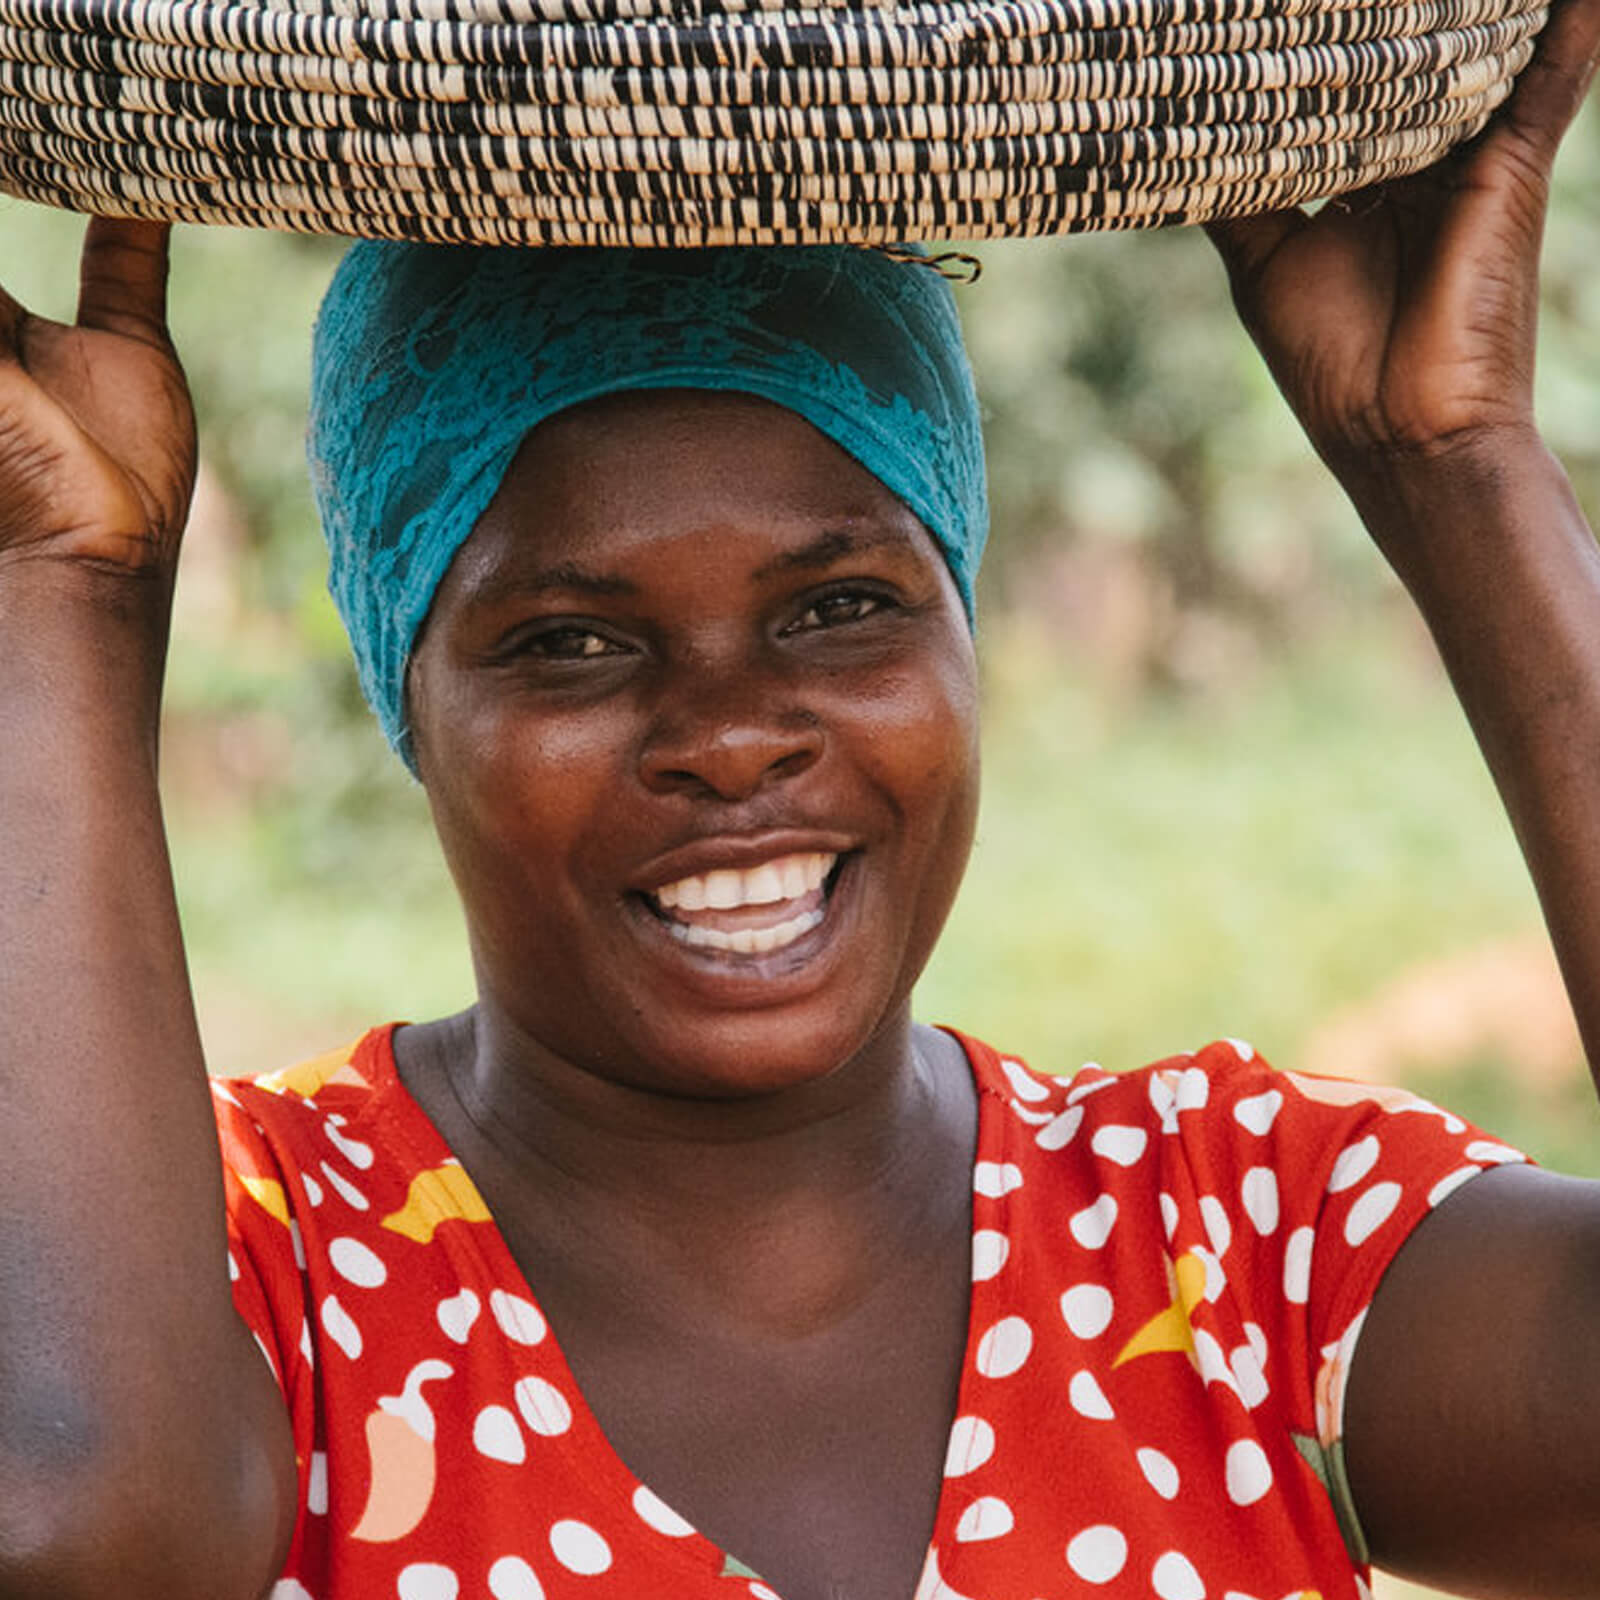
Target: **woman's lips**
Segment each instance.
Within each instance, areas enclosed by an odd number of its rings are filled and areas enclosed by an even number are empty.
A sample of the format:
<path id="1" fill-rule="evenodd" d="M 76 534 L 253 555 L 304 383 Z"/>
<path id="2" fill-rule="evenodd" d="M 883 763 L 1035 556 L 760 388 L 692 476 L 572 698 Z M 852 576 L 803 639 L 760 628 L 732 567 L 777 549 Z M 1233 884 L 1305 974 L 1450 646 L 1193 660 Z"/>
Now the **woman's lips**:
<path id="1" fill-rule="evenodd" d="M 826 914 L 826 881 L 840 858 L 834 853 L 806 852 L 778 856 L 745 869 L 718 869 L 677 879 L 645 897 L 674 938 L 695 949 L 746 955 L 765 954 L 784 949 L 821 924 Z"/>

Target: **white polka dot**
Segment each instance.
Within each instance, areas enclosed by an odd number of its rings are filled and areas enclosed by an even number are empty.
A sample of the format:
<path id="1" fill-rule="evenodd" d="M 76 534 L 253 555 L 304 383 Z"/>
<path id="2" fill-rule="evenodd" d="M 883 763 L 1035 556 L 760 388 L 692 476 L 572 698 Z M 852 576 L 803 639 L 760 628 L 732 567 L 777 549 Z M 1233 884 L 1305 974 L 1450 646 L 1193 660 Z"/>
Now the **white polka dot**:
<path id="1" fill-rule="evenodd" d="M 1271 1129 L 1284 1103 L 1284 1097 L 1280 1090 L 1272 1089 L 1260 1094 L 1241 1099 L 1234 1107 L 1234 1117 L 1246 1130 L 1259 1136 L 1265 1136 Z"/>
<path id="2" fill-rule="evenodd" d="M 530 1376 L 518 1380 L 513 1391 L 515 1402 L 524 1422 L 533 1433 L 545 1437 L 557 1437 L 567 1432 L 572 1423 L 572 1411 L 569 1403 L 559 1389 L 542 1377 Z"/>
<path id="3" fill-rule="evenodd" d="M 1085 1529 L 1076 1535 L 1067 1546 L 1066 1559 L 1073 1572 L 1086 1583 L 1107 1584 L 1120 1574 L 1126 1564 L 1128 1549 L 1126 1538 L 1118 1528 L 1108 1525 L 1097 1525 Z"/>
<path id="4" fill-rule="evenodd" d="M 354 1238 L 341 1236 L 332 1240 L 327 1248 L 331 1265 L 339 1275 L 358 1287 L 370 1289 L 380 1286 L 387 1280 L 387 1269 L 383 1261 L 367 1246 Z"/>
<path id="5" fill-rule="evenodd" d="M 1011 1532 L 1014 1526 L 1014 1515 L 1005 1501 L 995 1497 L 985 1497 L 975 1501 L 964 1510 L 957 1523 L 955 1534 L 957 1541 L 962 1543 L 981 1542 L 1001 1537 Z"/>
<path id="6" fill-rule="evenodd" d="M 328 1508 L 328 1471 L 327 1454 L 323 1451 L 313 1451 L 309 1459 L 306 1498 L 307 1511 L 314 1515 L 325 1515 Z"/>
<path id="7" fill-rule="evenodd" d="M 1308 1300 L 1315 1235 L 1314 1229 L 1307 1226 L 1294 1230 L 1287 1242 L 1284 1261 L 1284 1297 L 1293 1304 L 1304 1305 Z"/>
<path id="8" fill-rule="evenodd" d="M 1091 1148 L 1095 1154 L 1120 1166 L 1129 1167 L 1135 1164 L 1143 1154 L 1148 1142 L 1148 1136 L 1142 1128 L 1124 1125 L 1108 1124 L 1097 1129 L 1091 1141 Z"/>
<path id="9" fill-rule="evenodd" d="M 308 1173 L 301 1173 L 301 1181 L 309 1203 L 313 1208 L 318 1207 L 323 1203 L 324 1195 L 321 1185 Z"/>
<path id="10" fill-rule="evenodd" d="M 480 1411 L 474 1423 L 473 1434 L 474 1446 L 481 1455 L 510 1464 L 519 1464 L 525 1461 L 527 1452 L 526 1442 L 514 1416 L 506 1407 L 492 1405 Z"/>
<path id="11" fill-rule="evenodd" d="M 470 1289 L 463 1288 L 458 1294 L 440 1301 L 436 1310 L 436 1317 L 442 1331 L 456 1344 L 465 1344 L 472 1328 L 480 1315 L 481 1303 L 477 1295 Z"/>
<path id="12" fill-rule="evenodd" d="M 1169 1501 L 1175 1498 L 1180 1488 L 1180 1477 L 1177 1467 L 1165 1454 L 1151 1447 L 1143 1447 L 1137 1451 L 1136 1457 L 1142 1473 L 1153 1490 L 1164 1499 Z"/>
<path id="13" fill-rule="evenodd" d="M 781 1600 L 780 1596 L 766 1585 L 758 1581 L 754 1581 L 748 1584 L 748 1593 L 752 1596 L 752 1600 Z"/>
<path id="14" fill-rule="evenodd" d="M 375 1159 L 373 1149 L 364 1143 L 347 1137 L 341 1133 L 335 1122 L 344 1120 L 330 1118 L 325 1124 L 324 1131 L 329 1139 L 346 1159 L 359 1170 L 366 1171 L 372 1167 Z"/>
<path id="15" fill-rule="evenodd" d="M 1249 1344 L 1237 1346 L 1230 1356 L 1230 1368 L 1236 1393 L 1247 1410 L 1253 1410 L 1263 1403 L 1270 1393 L 1270 1387 L 1265 1378 L 1260 1357 Z"/>
<path id="16" fill-rule="evenodd" d="M 230 1282 L 237 1283 L 242 1275 L 236 1260 L 230 1249 L 227 1253 L 227 1264 Z"/>
<path id="17" fill-rule="evenodd" d="M 492 1315 L 504 1334 L 514 1342 L 525 1345 L 536 1345 L 544 1339 L 547 1330 L 545 1320 L 535 1306 L 524 1298 L 499 1289 L 491 1291 L 489 1302 Z"/>
<path id="18" fill-rule="evenodd" d="M 1241 1183 L 1241 1200 L 1244 1210 L 1252 1225 L 1260 1236 L 1267 1237 L 1275 1233 L 1280 1222 L 1280 1196 L 1276 1173 L 1271 1167 L 1257 1166 L 1248 1170 Z"/>
<path id="19" fill-rule="evenodd" d="M 993 1455 L 995 1447 L 995 1432 L 986 1420 L 974 1415 L 966 1415 L 957 1418 L 952 1427 L 944 1469 L 945 1477 L 959 1477 L 977 1469 L 987 1463 Z"/>
<path id="20" fill-rule="evenodd" d="M 1246 1041 L 1232 1036 L 1223 1041 L 1228 1044 L 1242 1063 L 1248 1063 L 1254 1060 L 1256 1053 L 1253 1046 Z"/>
<path id="21" fill-rule="evenodd" d="M 1180 1213 L 1176 1202 L 1170 1194 L 1163 1192 L 1159 1195 L 1159 1206 L 1165 1235 L 1170 1240 L 1176 1229 Z"/>
<path id="22" fill-rule="evenodd" d="M 1029 1107 L 1014 1098 L 1010 1102 L 1010 1109 L 1017 1118 L 1032 1127 L 1036 1128 L 1051 1121 L 1056 1113 L 1048 1107 L 1042 1108 Z"/>
<path id="23" fill-rule="evenodd" d="M 1070 1144 L 1082 1123 L 1085 1113 L 1081 1105 L 1072 1105 L 1039 1129 L 1035 1137 L 1036 1145 L 1047 1151 L 1058 1151 Z"/>
<path id="24" fill-rule="evenodd" d="M 1009 1316 L 991 1326 L 980 1339 L 975 1360 L 978 1373 L 992 1379 L 1006 1378 L 1021 1369 L 1031 1353 L 1033 1337 L 1029 1324 L 1019 1316 Z"/>
<path id="25" fill-rule="evenodd" d="M 329 1295 L 322 1302 L 319 1315 L 322 1328 L 350 1360 L 359 1359 L 363 1346 L 362 1337 L 358 1327 L 334 1295 Z"/>
<path id="26" fill-rule="evenodd" d="M 1369 1174 L 1378 1161 L 1381 1151 L 1379 1142 L 1375 1135 L 1369 1135 L 1342 1151 L 1334 1163 L 1327 1185 L 1328 1193 L 1338 1193 L 1355 1186 Z"/>
<path id="27" fill-rule="evenodd" d="M 1257 1323 L 1248 1320 L 1243 1326 L 1249 1346 L 1258 1364 L 1264 1366 L 1268 1351 L 1268 1345 L 1265 1333 Z"/>
<path id="28" fill-rule="evenodd" d="M 1107 1073 L 1098 1063 L 1088 1062 L 1083 1064 L 1075 1075 L 1067 1094 L 1068 1104 L 1075 1104 L 1090 1095 L 1107 1089 L 1118 1081 L 1115 1075 Z"/>
<path id="29" fill-rule="evenodd" d="M 1205 1271 L 1205 1283 L 1203 1292 L 1207 1301 L 1214 1304 L 1219 1300 L 1226 1286 L 1227 1279 L 1226 1274 L 1219 1260 L 1213 1252 L 1202 1246 L 1194 1246 L 1189 1253 L 1202 1264 Z"/>
<path id="30" fill-rule="evenodd" d="M 1241 1439 L 1229 1446 L 1225 1460 L 1225 1479 L 1229 1498 L 1240 1507 L 1253 1505 L 1272 1489 L 1273 1475 L 1270 1463 L 1262 1446 L 1253 1439 Z"/>
<path id="31" fill-rule="evenodd" d="M 1464 1153 L 1470 1160 L 1491 1164 L 1496 1164 L 1512 1162 L 1520 1163 L 1526 1160 L 1522 1153 L 1504 1144 L 1487 1140 L 1475 1140 L 1467 1145 Z"/>
<path id="32" fill-rule="evenodd" d="M 1231 1367 L 1220 1344 L 1213 1334 L 1203 1329 L 1192 1329 L 1192 1335 L 1196 1362 L 1203 1380 L 1206 1384 L 1219 1383 L 1229 1390 L 1234 1389 L 1234 1380 Z"/>
<path id="33" fill-rule="evenodd" d="M 573 1519 L 565 1519 L 555 1523 L 550 1530 L 549 1543 L 558 1562 L 573 1573 L 587 1576 L 596 1575 L 609 1569 L 612 1563 L 611 1548 L 600 1534 L 584 1522 Z"/>
<path id="34" fill-rule="evenodd" d="M 1226 1209 L 1216 1196 L 1204 1195 L 1199 1202 L 1202 1218 L 1212 1250 L 1219 1259 L 1227 1253 L 1232 1239 L 1231 1221 Z"/>
<path id="35" fill-rule="evenodd" d="M 694 1535 L 695 1529 L 691 1524 L 646 1487 L 642 1485 L 636 1489 L 632 1498 L 633 1509 L 640 1519 L 657 1532 L 669 1538 L 682 1538 Z"/>
<path id="36" fill-rule="evenodd" d="M 1009 1254 L 1010 1240 L 1005 1234 L 996 1230 L 982 1229 L 974 1232 L 972 1250 L 972 1274 L 974 1282 L 985 1282 L 996 1276 L 1003 1268 Z"/>
<path id="37" fill-rule="evenodd" d="M 1041 1082 L 1031 1074 L 1023 1064 L 1010 1058 L 1001 1058 L 1000 1064 L 1008 1079 L 1015 1094 L 1025 1102 L 1037 1102 L 1050 1098 L 1052 1091 L 1049 1085 Z"/>
<path id="38" fill-rule="evenodd" d="M 1203 1600 L 1206 1593 L 1205 1587 L 1194 1567 L 1185 1556 L 1176 1551 L 1169 1551 L 1159 1558 L 1152 1569 L 1151 1582 L 1160 1600 Z"/>
<path id="39" fill-rule="evenodd" d="M 1203 1068 L 1191 1067 L 1182 1072 L 1179 1078 L 1174 1104 L 1177 1111 L 1196 1110 L 1204 1108 L 1209 1100 L 1209 1077 Z"/>
<path id="40" fill-rule="evenodd" d="M 544 1600 L 544 1589 L 529 1564 L 519 1556 L 503 1556 L 492 1564 L 488 1576 L 488 1587 L 495 1600 Z"/>
<path id="41" fill-rule="evenodd" d="M 269 1592 L 269 1600 L 314 1600 L 310 1594 L 297 1579 L 279 1579 Z"/>
<path id="42" fill-rule="evenodd" d="M 355 1185 L 324 1160 L 319 1165 L 324 1177 L 337 1194 L 354 1210 L 365 1212 L 369 1209 L 369 1201 Z"/>
<path id="43" fill-rule="evenodd" d="M 1483 1171 L 1479 1166 L 1467 1166 L 1457 1169 L 1435 1184 L 1427 1196 L 1429 1207 L 1436 1207 L 1465 1183 Z"/>
<path id="44" fill-rule="evenodd" d="M 1064 1319 L 1071 1332 L 1080 1339 L 1091 1339 L 1099 1337 L 1109 1325 L 1114 1315 L 1114 1303 L 1110 1292 L 1100 1285 L 1084 1283 L 1076 1285 L 1062 1295 L 1060 1304 Z"/>
<path id="45" fill-rule="evenodd" d="M 297 1269 L 302 1273 L 306 1271 L 307 1262 L 302 1235 L 297 1221 L 291 1220 L 289 1228 L 293 1258 Z"/>
<path id="46" fill-rule="evenodd" d="M 1111 1420 L 1115 1414 L 1113 1408 L 1094 1376 L 1086 1370 L 1080 1370 L 1070 1379 L 1068 1391 L 1069 1400 L 1074 1410 L 1086 1418 L 1093 1420 Z"/>
<path id="47" fill-rule="evenodd" d="M 1073 1215 L 1069 1223 L 1070 1231 L 1079 1244 L 1086 1249 L 1100 1249 L 1110 1236 L 1118 1214 L 1117 1200 L 1111 1194 L 1102 1194 L 1094 1203 Z"/>
<path id="48" fill-rule="evenodd" d="M 1401 1185 L 1392 1181 L 1385 1181 L 1374 1185 L 1356 1199 L 1347 1217 L 1344 1230 L 1345 1239 L 1353 1247 L 1359 1246 L 1372 1236 L 1393 1213 L 1402 1197 Z"/>
<path id="49" fill-rule="evenodd" d="M 1160 1118 L 1163 1132 L 1175 1132 L 1177 1127 L 1175 1114 L 1176 1086 L 1176 1074 L 1170 1071 L 1152 1073 L 1148 1081 L 1148 1095 L 1152 1108 Z"/>
<path id="50" fill-rule="evenodd" d="M 451 1568 L 435 1563 L 414 1563 L 404 1568 L 398 1575 L 397 1590 L 400 1600 L 456 1600 L 460 1586 L 456 1575 Z"/>
<path id="51" fill-rule="evenodd" d="M 1011 1163 L 998 1163 L 990 1161 L 980 1161 L 975 1164 L 973 1176 L 974 1190 L 980 1196 L 998 1200 L 1023 1185 L 1023 1176 L 1019 1168 Z"/>

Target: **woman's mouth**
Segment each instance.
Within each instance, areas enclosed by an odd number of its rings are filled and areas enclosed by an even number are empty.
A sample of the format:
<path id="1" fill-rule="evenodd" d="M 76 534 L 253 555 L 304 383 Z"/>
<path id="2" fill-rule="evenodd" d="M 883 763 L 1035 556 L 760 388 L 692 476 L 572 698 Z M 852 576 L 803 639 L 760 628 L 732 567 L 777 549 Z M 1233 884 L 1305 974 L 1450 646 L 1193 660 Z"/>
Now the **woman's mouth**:
<path id="1" fill-rule="evenodd" d="M 644 897 L 673 937 L 692 948 L 739 954 L 765 954 L 790 946 L 824 921 L 829 880 L 841 858 L 835 853 L 808 852 L 784 855 L 746 869 L 719 869 L 670 882 Z"/>

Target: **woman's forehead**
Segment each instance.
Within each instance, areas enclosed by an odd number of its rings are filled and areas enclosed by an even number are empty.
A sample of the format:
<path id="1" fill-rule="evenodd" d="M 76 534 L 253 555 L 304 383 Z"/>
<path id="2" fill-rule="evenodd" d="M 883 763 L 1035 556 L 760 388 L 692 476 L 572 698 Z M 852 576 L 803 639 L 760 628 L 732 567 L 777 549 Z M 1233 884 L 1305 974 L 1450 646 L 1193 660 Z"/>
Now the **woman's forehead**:
<path id="1" fill-rule="evenodd" d="M 548 418 L 529 433 L 457 562 L 461 579 L 486 580 L 495 572 L 516 574 L 516 582 L 575 587 L 615 584 L 606 568 L 647 558 L 653 546 L 724 554 L 730 564 L 771 576 L 783 570 L 820 569 L 853 556 L 902 554 L 943 565 L 938 547 L 903 501 L 807 420 L 765 399 L 740 393 L 655 390 L 606 396 Z"/>

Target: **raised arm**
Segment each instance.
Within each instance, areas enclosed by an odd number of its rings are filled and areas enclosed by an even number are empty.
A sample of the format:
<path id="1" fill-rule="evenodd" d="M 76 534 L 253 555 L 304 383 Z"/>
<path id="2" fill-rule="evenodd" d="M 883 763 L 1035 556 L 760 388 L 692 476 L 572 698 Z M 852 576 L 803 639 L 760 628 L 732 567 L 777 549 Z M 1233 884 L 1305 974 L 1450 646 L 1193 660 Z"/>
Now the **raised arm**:
<path id="1" fill-rule="evenodd" d="M 1291 212 L 1212 228 L 1242 316 L 1316 448 L 1334 470 L 1427 620 L 1503 797 L 1538 889 L 1590 1060 L 1600 1066 L 1600 554 L 1563 472 L 1540 440 L 1531 409 L 1539 255 L 1551 162 L 1592 78 L 1600 45 L 1600 0 L 1564 0 L 1513 99 L 1482 139 L 1433 171 L 1328 205 L 1314 218 Z M 1600 1594 L 1600 1187 L 1515 1168 L 1480 1178 L 1451 1196 L 1403 1249 L 1383 1284 L 1358 1346 L 1346 1407 L 1346 1453 L 1354 1494 L 1378 1562 L 1453 1590 L 1526 1599 Z"/>
<path id="2" fill-rule="evenodd" d="M 231 1307 L 218 1159 L 155 788 L 157 730 L 174 565 L 194 472 L 194 427 L 185 380 L 165 330 L 166 231 L 147 224 L 93 222 L 86 236 L 78 324 L 64 327 L 31 316 L 0 290 L 0 1219 L 0 1595 L 247 1596 L 263 1593 L 276 1575 L 294 1498 L 293 1457 L 283 1406 L 267 1366 Z"/>

